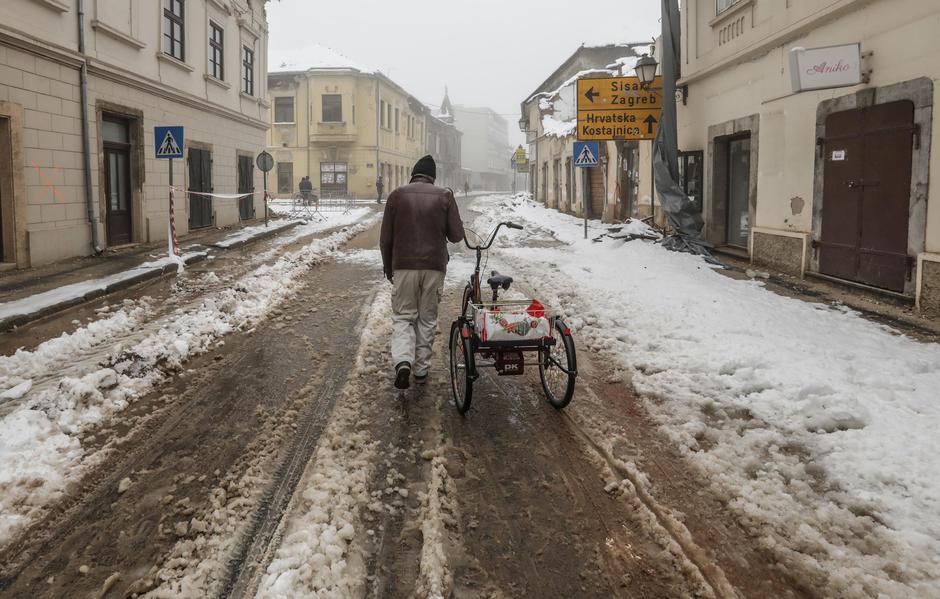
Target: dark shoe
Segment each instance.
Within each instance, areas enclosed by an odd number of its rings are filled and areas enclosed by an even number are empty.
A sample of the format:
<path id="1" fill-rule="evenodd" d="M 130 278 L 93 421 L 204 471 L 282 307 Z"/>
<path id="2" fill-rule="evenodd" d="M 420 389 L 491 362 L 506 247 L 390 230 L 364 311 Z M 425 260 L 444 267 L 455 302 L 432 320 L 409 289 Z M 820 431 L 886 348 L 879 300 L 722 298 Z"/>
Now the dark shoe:
<path id="1" fill-rule="evenodd" d="M 417 373 L 414 377 L 415 383 L 419 385 L 423 385 L 427 383 L 429 376 L 428 374 L 423 375 L 417 375 Z"/>
<path id="2" fill-rule="evenodd" d="M 401 362 L 396 367 L 396 376 L 394 385 L 396 389 L 403 390 L 410 388 L 411 367 L 410 364 L 406 362 Z"/>

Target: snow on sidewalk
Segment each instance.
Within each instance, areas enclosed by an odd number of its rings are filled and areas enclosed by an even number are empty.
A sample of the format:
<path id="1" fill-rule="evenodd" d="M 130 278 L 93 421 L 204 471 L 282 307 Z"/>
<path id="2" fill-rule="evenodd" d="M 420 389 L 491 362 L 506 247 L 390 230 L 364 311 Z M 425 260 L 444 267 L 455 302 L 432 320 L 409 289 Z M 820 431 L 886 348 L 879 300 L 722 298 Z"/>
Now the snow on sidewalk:
<path id="1" fill-rule="evenodd" d="M 261 265 L 223 290 L 205 297 L 198 305 L 183 307 L 147 326 L 146 334 L 132 343 L 118 343 L 101 363 L 95 363 L 82 375 L 63 378 L 57 386 L 34 392 L 0 420 L 0 548 L 43 513 L 46 506 L 63 495 L 68 485 L 81 479 L 87 469 L 95 464 L 102 454 L 86 455 L 80 441 L 81 435 L 114 415 L 151 390 L 186 361 L 215 347 L 227 333 L 252 328 L 303 283 L 303 276 L 312 266 L 334 254 L 341 245 L 373 224 L 374 218 L 360 224 L 312 241 L 298 250 L 284 254 L 273 263 Z M 39 359 L 44 355 L 41 345 L 36 352 L 20 352 L 3 362 L 4 376 L 19 376 L 32 360 Z M 77 344 L 82 336 L 103 333 L 83 326 L 67 337 Z M 57 338 L 46 343 L 59 343 Z"/>
<path id="2" fill-rule="evenodd" d="M 261 237 L 272 235 L 284 230 L 297 226 L 298 221 L 284 220 L 275 220 L 270 222 L 266 225 L 262 224 L 245 227 L 234 233 L 210 245 L 214 247 L 222 249 L 228 249 L 242 245 Z"/>
<path id="3" fill-rule="evenodd" d="M 669 252 L 651 242 L 583 241 L 582 221 L 518 198 L 502 197 L 483 200 L 485 215 L 476 222 L 477 231 L 506 218 L 523 219 L 530 229 L 550 231 L 563 247 L 508 247 L 497 251 L 513 259 L 514 277 L 536 288 L 544 304 L 562 308 L 576 332 L 576 341 L 602 352 L 627 373 L 666 432 L 707 475 L 744 522 L 785 565 L 824 585 L 829 596 L 940 596 L 940 475 L 935 464 L 940 451 L 940 346 L 910 339 L 849 310 L 783 297 L 762 288 L 762 283 L 726 278 L 697 257 Z M 510 231 L 496 245 L 514 244 Z"/>
<path id="4" fill-rule="evenodd" d="M 158 276 L 177 264 L 175 259 L 168 257 L 141 264 L 133 268 L 100 278 L 58 287 L 45 292 L 25 297 L 21 299 L 0 304 L 0 331 L 8 328 L 5 323 L 15 324 L 41 317 L 43 315 L 101 296 L 139 281 Z M 182 257 L 183 263 L 188 264 L 205 258 L 208 254 L 203 251 L 186 252 Z"/>

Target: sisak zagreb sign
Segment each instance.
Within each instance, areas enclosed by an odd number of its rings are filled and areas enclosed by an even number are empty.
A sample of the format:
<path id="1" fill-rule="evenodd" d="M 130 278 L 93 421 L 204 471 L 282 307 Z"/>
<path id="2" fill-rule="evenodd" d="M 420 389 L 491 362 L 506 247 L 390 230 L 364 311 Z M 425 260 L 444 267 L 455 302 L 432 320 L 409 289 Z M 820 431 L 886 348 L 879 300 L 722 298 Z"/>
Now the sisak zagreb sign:
<path id="1" fill-rule="evenodd" d="M 861 65 L 861 53 L 859 44 L 844 45 L 809 49 L 797 47 L 791 50 L 789 55 L 791 83 L 794 92 L 859 85 L 863 80 Z"/>

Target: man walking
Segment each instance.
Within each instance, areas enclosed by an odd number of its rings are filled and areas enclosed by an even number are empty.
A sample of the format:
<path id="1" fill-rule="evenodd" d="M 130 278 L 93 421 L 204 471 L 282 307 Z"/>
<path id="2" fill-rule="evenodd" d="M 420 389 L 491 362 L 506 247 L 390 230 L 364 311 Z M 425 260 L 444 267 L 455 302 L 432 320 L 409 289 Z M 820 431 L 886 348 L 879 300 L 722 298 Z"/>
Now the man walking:
<path id="1" fill-rule="evenodd" d="M 431 360 L 433 340 L 448 260 L 447 242 L 456 243 L 464 239 L 464 229 L 453 193 L 449 190 L 435 186 L 436 164 L 429 154 L 421 159 L 414 166 L 410 183 L 391 192 L 387 199 L 381 231 L 380 244 L 385 276 L 394 286 L 392 299 L 393 317 L 393 331 L 391 344 L 392 362 L 395 366 L 395 387 L 400 390 L 409 388 L 412 369 L 416 383 L 426 383 Z"/>
<path id="2" fill-rule="evenodd" d="M 304 176 L 301 180 L 299 184 L 299 190 L 305 206 L 309 204 L 309 203 L 313 187 L 311 182 L 308 176 Z"/>
<path id="3" fill-rule="evenodd" d="M 377 199 L 377 203 L 381 203 L 384 188 L 384 184 L 382 175 L 378 175 L 376 181 Z"/>

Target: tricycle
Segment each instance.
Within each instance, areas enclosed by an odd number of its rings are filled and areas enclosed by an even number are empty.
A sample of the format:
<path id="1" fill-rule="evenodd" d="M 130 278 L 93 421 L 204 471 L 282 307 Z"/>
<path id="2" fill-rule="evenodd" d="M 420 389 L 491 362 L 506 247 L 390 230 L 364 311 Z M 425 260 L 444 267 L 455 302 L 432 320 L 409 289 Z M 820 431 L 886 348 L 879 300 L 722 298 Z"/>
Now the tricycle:
<path id="1" fill-rule="evenodd" d="M 463 414 L 469 410 L 473 394 L 473 386 L 483 368 L 493 368 L 499 376 L 522 376 L 528 367 L 537 366 L 542 387 L 548 402 L 557 409 L 565 408 L 573 397 L 577 373 L 576 352 L 571 330 L 560 316 L 549 317 L 540 301 L 531 299 L 500 300 L 498 292 L 509 290 L 514 278 L 492 271 L 487 283 L 492 291 L 491 300 L 483 301 L 481 285 L 481 263 L 484 253 L 489 251 L 501 227 L 522 230 L 523 226 L 510 222 L 500 222 L 484 242 L 473 246 L 465 236 L 466 246 L 475 252 L 476 260 L 475 269 L 463 294 L 460 314 L 452 324 L 449 340 L 450 370 L 453 398 L 458 411 Z M 526 361 L 526 355 L 536 354 L 536 362 Z"/>

